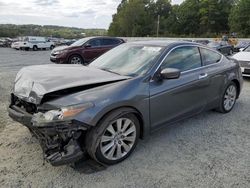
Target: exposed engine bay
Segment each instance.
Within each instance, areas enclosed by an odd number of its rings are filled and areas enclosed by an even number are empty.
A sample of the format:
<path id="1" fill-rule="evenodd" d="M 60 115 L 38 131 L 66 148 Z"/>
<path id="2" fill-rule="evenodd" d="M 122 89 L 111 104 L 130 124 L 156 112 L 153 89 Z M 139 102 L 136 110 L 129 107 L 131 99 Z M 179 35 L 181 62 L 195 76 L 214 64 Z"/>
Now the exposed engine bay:
<path id="1" fill-rule="evenodd" d="M 43 151 L 44 155 L 44 159 L 49 162 L 53 165 L 56 166 L 74 162 L 82 158 L 85 153 L 84 147 L 83 146 L 85 133 L 89 126 L 77 121 L 73 120 L 62 121 L 58 120 L 53 121 L 49 122 L 45 120 L 42 112 L 38 112 L 35 104 L 29 103 L 17 98 L 16 96 L 12 95 L 11 103 L 11 107 L 9 109 L 9 115 L 15 120 L 25 125 L 36 138 L 38 139 Z"/>

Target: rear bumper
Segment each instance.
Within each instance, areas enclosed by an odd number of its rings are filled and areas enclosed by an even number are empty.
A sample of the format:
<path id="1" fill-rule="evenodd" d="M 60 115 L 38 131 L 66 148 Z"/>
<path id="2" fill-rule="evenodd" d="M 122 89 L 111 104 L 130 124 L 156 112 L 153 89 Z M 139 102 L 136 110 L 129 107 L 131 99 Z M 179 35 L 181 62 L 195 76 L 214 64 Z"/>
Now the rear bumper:
<path id="1" fill-rule="evenodd" d="M 65 121 L 47 122 L 40 122 L 36 117 L 32 115 L 27 113 L 20 108 L 14 105 L 9 107 L 8 112 L 10 117 L 14 120 L 22 124 L 28 128 L 34 136 L 38 139 L 43 151 L 44 159 L 48 162 L 52 164 L 53 166 L 57 166 L 75 162 L 84 157 L 86 152 L 82 144 L 81 146 L 81 141 L 85 135 L 87 129 L 87 125 L 83 125 L 82 123 L 76 122 L 72 120 Z"/>

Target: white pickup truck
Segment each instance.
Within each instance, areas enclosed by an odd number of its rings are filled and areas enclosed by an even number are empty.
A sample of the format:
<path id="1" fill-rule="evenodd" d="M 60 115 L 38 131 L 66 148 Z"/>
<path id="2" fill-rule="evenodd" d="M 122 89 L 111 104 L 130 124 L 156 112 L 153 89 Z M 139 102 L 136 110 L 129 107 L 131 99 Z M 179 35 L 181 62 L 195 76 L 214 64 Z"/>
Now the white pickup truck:
<path id="1" fill-rule="evenodd" d="M 23 50 L 27 50 L 32 49 L 35 51 L 39 49 L 50 49 L 52 50 L 55 46 L 54 42 L 52 42 L 48 40 L 44 37 L 28 36 L 29 37 L 25 37 L 24 40 L 19 43 L 19 49 Z"/>

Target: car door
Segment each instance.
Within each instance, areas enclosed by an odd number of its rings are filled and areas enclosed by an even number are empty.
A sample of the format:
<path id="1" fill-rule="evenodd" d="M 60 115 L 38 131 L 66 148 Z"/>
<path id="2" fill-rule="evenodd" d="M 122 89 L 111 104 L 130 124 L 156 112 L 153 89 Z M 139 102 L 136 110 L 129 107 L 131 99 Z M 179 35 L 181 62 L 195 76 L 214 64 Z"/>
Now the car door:
<path id="1" fill-rule="evenodd" d="M 86 42 L 85 46 L 83 50 L 83 56 L 86 62 L 87 61 L 92 61 L 101 55 L 103 52 L 101 44 L 102 43 L 101 38 L 94 38 L 96 39 L 92 39 L 87 42 Z"/>
<path id="2" fill-rule="evenodd" d="M 218 105 L 220 98 L 221 90 L 224 89 L 224 71 L 225 67 L 223 66 L 221 66 L 221 61 L 222 63 L 223 56 L 215 51 L 202 47 L 200 47 L 200 51 L 202 58 L 203 66 L 206 70 L 207 78 L 209 81 L 209 87 L 207 93 L 207 102 L 208 106 L 206 107 L 210 108 Z"/>
<path id="3" fill-rule="evenodd" d="M 206 105 L 206 92 L 209 85 L 209 82 L 207 78 L 207 75 L 202 65 L 200 53 L 198 47 L 194 46 L 181 46 L 183 47 L 178 47 L 171 51 L 165 58 L 160 67 L 161 70 L 168 68 L 176 68 L 180 70 L 182 75 L 177 79 L 161 80 L 163 81 L 152 80 L 150 83 L 150 109 L 151 123 L 152 129 L 156 128 L 165 124 L 171 122 L 193 115 L 202 111 Z"/>

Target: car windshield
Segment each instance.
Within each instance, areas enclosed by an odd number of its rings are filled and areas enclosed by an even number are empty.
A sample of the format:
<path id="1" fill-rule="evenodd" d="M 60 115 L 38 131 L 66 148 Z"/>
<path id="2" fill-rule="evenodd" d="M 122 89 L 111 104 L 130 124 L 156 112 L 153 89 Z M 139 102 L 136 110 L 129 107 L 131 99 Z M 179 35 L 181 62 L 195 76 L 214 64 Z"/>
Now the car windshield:
<path id="1" fill-rule="evenodd" d="M 244 52 L 250 52 L 250 44 L 248 47 L 244 49 Z"/>
<path id="2" fill-rule="evenodd" d="M 71 46 L 80 46 L 84 44 L 88 39 L 86 38 L 82 38 L 84 39 L 80 39 L 70 45 Z"/>
<path id="3" fill-rule="evenodd" d="M 115 73 L 122 75 L 131 76 L 135 76 L 145 74 L 152 66 L 152 64 L 153 60 L 159 56 L 163 50 L 164 47 L 160 46 L 141 45 L 135 44 L 128 44 L 128 43 L 119 46 L 109 51 L 92 62 L 89 66 L 92 67 Z"/>

